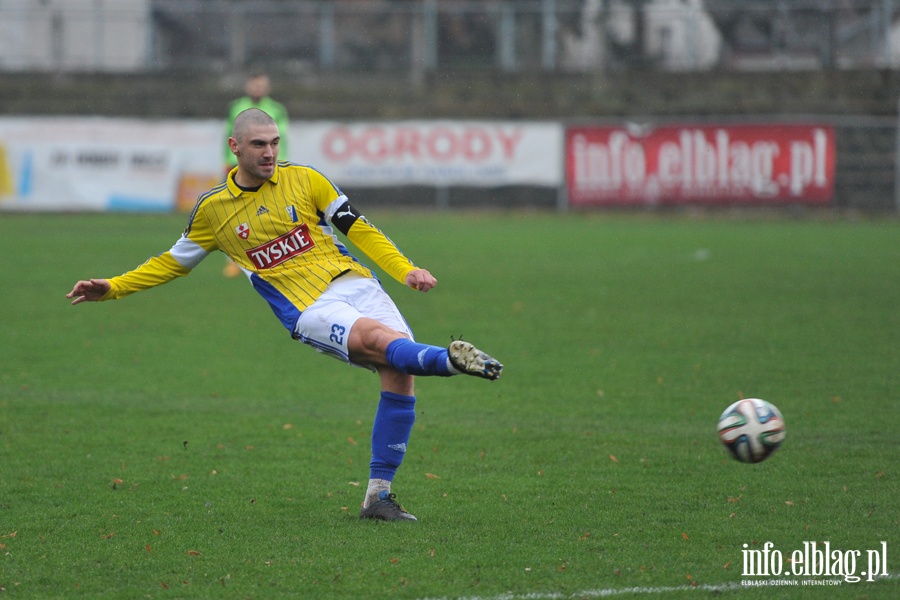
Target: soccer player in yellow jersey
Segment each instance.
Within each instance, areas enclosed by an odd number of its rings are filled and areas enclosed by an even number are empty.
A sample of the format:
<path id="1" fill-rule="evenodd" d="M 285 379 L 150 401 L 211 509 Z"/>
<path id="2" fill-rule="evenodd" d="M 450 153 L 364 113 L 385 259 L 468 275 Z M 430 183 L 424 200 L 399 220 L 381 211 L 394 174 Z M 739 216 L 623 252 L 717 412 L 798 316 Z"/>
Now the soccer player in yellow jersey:
<path id="1" fill-rule="evenodd" d="M 284 158 L 289 158 L 288 147 L 288 141 L 289 117 L 285 106 L 270 96 L 271 84 L 269 76 L 264 73 L 254 73 L 246 80 L 244 88 L 245 96 L 234 100 L 229 104 L 225 127 L 224 142 L 224 157 L 226 173 L 231 171 L 237 164 L 237 158 L 231 150 L 228 140 L 231 136 L 234 119 L 242 112 L 249 108 L 257 108 L 265 112 L 274 119 L 279 129 L 280 136 L 279 151 Z M 239 276 L 241 272 L 238 266 L 231 260 L 227 258 L 223 273 L 228 278 Z"/>
<path id="2" fill-rule="evenodd" d="M 437 284 L 435 277 L 406 258 L 389 239 L 357 212 L 339 188 L 313 168 L 277 161 L 279 138 L 277 123 L 263 111 L 253 108 L 241 112 L 235 119 L 229 146 L 239 162 L 226 181 L 200 196 L 182 235 L 168 251 L 152 258 L 135 269 L 115 278 L 80 280 L 67 295 L 75 306 L 83 302 L 117 299 L 188 274 L 207 256 L 218 249 L 235 261 L 293 338 L 337 359 L 378 372 L 382 389 L 373 427 L 370 479 L 360 513 L 362 519 L 416 521 L 415 517 L 400 507 L 390 485 L 405 453 L 415 417 L 414 376 L 446 376 L 465 374 L 492 380 L 499 378 L 504 365 L 467 342 L 458 339 L 445 348 L 415 342 L 407 323 L 370 269 L 360 263 L 336 237 L 334 226 L 388 274 L 412 289 L 427 292 Z"/>

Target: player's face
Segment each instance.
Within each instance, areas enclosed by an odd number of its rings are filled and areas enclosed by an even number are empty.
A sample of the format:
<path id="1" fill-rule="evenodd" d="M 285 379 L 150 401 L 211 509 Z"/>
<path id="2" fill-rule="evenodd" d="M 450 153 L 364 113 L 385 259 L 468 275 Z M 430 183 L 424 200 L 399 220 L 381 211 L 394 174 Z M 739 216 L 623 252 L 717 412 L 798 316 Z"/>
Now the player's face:
<path id="1" fill-rule="evenodd" d="M 234 138 L 229 138 L 229 144 L 238 161 L 240 181 L 242 185 L 253 186 L 261 184 L 273 176 L 278 156 L 280 137 L 277 125 L 252 125 L 239 141 Z"/>
<path id="2" fill-rule="evenodd" d="M 245 93 L 255 102 L 259 102 L 264 97 L 268 95 L 270 91 L 270 87 L 269 78 L 262 76 L 257 76 L 248 80 L 245 86 Z"/>

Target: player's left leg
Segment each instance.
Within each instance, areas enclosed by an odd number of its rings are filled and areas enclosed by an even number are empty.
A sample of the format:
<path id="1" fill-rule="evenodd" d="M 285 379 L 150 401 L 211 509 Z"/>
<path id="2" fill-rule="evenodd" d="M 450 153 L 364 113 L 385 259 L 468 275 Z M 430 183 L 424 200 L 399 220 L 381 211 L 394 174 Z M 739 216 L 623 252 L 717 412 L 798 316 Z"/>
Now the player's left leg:
<path id="1" fill-rule="evenodd" d="M 464 374 L 494 380 L 500 377 L 504 365 L 467 341 L 455 340 L 446 348 L 416 342 L 407 337 L 408 329 L 401 333 L 373 319 L 362 317 L 355 322 L 348 338 L 348 348 L 351 361 L 358 364 L 366 364 L 378 367 L 390 367 L 404 374 L 419 376 L 449 376 Z"/>
<path id="2" fill-rule="evenodd" d="M 493 380 L 499 378 L 503 367 L 501 363 L 468 342 L 456 339 L 447 348 L 414 342 L 411 330 L 393 301 L 377 280 L 348 274 L 333 283 L 314 307 L 324 299 L 344 304 L 359 312 L 352 324 L 331 324 L 341 335 L 336 337 L 346 345 L 340 350 L 353 363 L 377 368 L 389 367 L 404 374 L 418 376 L 448 376 L 464 374 Z M 324 341 L 324 345 L 331 345 L 332 341 Z M 307 320 L 305 312 L 300 321 Z M 333 323 L 334 319 L 326 318 L 328 322 Z"/>
<path id="3" fill-rule="evenodd" d="M 348 350 L 352 362 L 372 365 L 376 367 L 389 367 L 402 374 L 420 376 L 452 376 L 460 372 L 452 366 L 447 348 L 418 343 L 410 339 L 411 335 L 402 321 L 391 323 L 396 327 L 401 326 L 405 328 L 399 331 L 373 318 L 364 317 L 355 321 L 348 338 Z"/>

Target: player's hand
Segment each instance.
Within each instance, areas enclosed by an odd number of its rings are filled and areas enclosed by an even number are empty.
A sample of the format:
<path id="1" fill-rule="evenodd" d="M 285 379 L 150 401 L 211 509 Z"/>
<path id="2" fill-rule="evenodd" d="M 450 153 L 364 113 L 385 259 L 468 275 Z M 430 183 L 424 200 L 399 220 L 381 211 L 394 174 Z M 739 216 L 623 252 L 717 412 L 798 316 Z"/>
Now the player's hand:
<path id="1" fill-rule="evenodd" d="M 76 305 L 82 302 L 89 301 L 98 301 L 109 291 L 111 286 L 108 280 L 104 279 L 92 279 L 85 281 L 78 281 L 70 292 L 65 297 L 72 299 L 71 305 Z"/>
<path id="2" fill-rule="evenodd" d="M 426 292 L 433 288 L 437 285 L 437 280 L 430 272 L 424 269 L 416 269 L 409 272 L 406 277 L 406 284 L 410 287 L 419 291 Z"/>

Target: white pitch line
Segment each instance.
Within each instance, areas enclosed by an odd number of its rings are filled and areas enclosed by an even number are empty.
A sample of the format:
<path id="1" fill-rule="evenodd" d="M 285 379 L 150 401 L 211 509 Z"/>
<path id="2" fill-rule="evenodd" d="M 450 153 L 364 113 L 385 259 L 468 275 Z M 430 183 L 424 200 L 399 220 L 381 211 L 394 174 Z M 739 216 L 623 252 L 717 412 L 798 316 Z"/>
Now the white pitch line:
<path id="1" fill-rule="evenodd" d="M 577 598 L 603 598 L 626 594 L 660 594 L 683 591 L 708 591 L 717 592 L 740 589 L 744 587 L 739 584 L 724 584 L 718 585 L 679 586 L 663 587 L 644 587 L 614 588 L 591 590 L 586 590 L 569 594 L 554 592 L 533 592 L 522 594 L 502 594 L 495 596 L 475 596 L 428 598 L 423 598 L 419 600 L 561 600 Z"/>
<path id="2" fill-rule="evenodd" d="M 613 588 L 588 590 L 567 594 L 556 592 L 533 592 L 521 594 L 506 593 L 494 596 L 428 597 L 419 600 L 561 600 L 587 598 L 604 598 L 627 594 L 635 594 L 650 595 L 689 591 L 723 592 L 744 589 L 760 589 L 760 586 L 745 586 L 739 583 L 718 584 L 720 585 L 704 584 L 693 586 L 645 587 Z M 891 574 L 886 576 L 877 578 L 876 582 L 882 580 L 894 580 L 900 578 L 900 574 Z M 861 585 L 858 583 L 847 583 L 843 585 Z"/>

